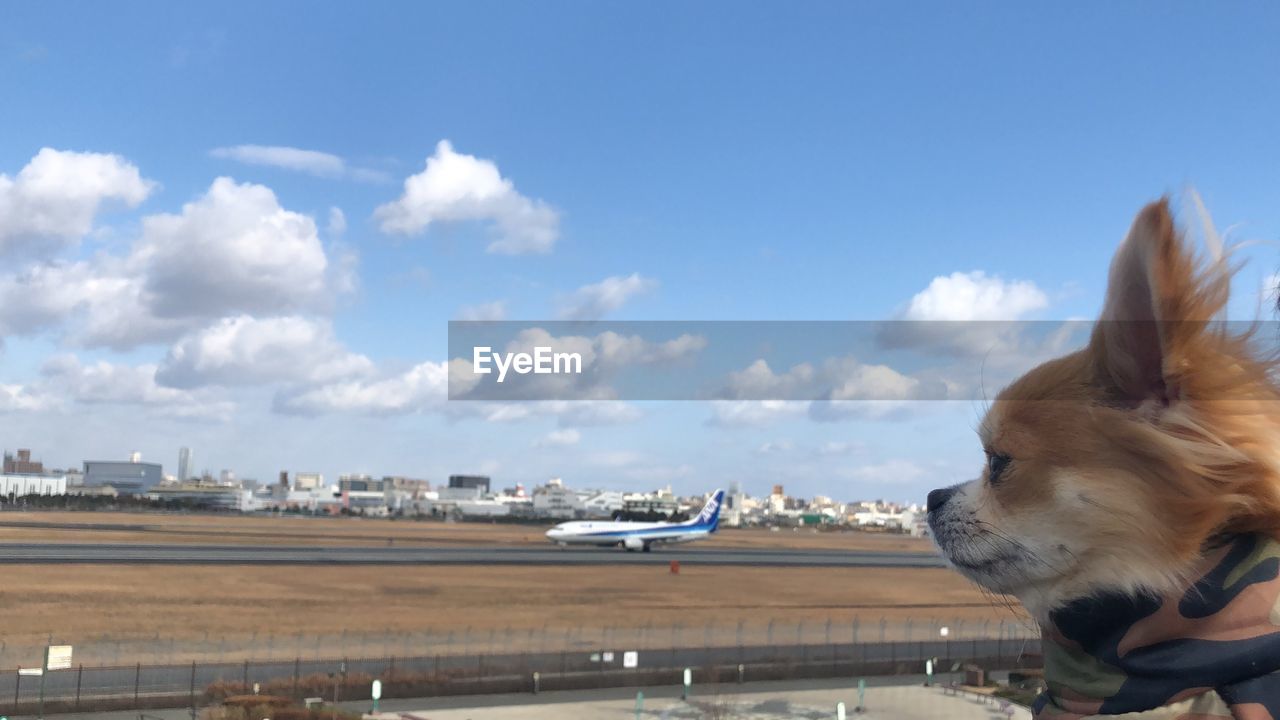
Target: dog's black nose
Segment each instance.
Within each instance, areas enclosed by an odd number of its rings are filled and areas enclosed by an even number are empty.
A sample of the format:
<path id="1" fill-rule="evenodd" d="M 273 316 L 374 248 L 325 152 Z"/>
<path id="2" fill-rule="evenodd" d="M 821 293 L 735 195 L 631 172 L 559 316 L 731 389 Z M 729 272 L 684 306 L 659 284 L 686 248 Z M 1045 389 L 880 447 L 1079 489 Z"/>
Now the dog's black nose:
<path id="1" fill-rule="evenodd" d="M 927 508 L 928 512 L 932 512 L 944 506 L 949 499 L 954 495 L 957 489 L 956 487 L 943 488 L 937 489 L 930 492 L 927 497 Z"/>

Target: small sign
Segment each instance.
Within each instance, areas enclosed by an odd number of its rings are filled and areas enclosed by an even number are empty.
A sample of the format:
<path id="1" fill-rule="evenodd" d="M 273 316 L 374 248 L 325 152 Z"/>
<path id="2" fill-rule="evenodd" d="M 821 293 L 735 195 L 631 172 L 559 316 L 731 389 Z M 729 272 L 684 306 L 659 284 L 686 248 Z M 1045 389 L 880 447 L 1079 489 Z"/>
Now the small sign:
<path id="1" fill-rule="evenodd" d="M 638 667 L 638 652 L 634 651 L 628 651 L 623 653 L 623 668 L 634 668 Z"/>
<path id="2" fill-rule="evenodd" d="M 846 707 L 844 702 L 838 702 L 836 706 L 836 712 L 837 720 L 846 720 Z"/>
<path id="3" fill-rule="evenodd" d="M 51 670 L 57 670 L 68 669 L 72 667 L 72 655 L 73 647 L 69 645 L 62 645 L 60 646 L 49 646 L 47 652 L 46 669 Z"/>
<path id="4" fill-rule="evenodd" d="M 609 663 L 610 662 L 614 662 L 614 652 L 604 652 L 603 655 L 603 662 Z"/>
<path id="5" fill-rule="evenodd" d="M 375 700 L 381 699 L 382 694 L 382 684 L 380 680 L 375 679 L 372 683 L 371 697 Z"/>
<path id="6" fill-rule="evenodd" d="M 592 653 L 590 656 L 590 662 L 601 662 L 601 657 L 600 653 Z"/>
<path id="7" fill-rule="evenodd" d="M 683 672 L 683 684 L 687 687 L 691 685 L 692 680 L 692 676 L 691 669 L 685 668 Z"/>
<path id="8" fill-rule="evenodd" d="M 945 626 L 940 628 L 940 635 L 943 637 L 947 637 L 949 634 L 949 627 Z"/>
<path id="9" fill-rule="evenodd" d="M 44 672 L 42 668 L 20 668 L 18 672 L 19 675 L 28 676 L 41 676 Z"/>

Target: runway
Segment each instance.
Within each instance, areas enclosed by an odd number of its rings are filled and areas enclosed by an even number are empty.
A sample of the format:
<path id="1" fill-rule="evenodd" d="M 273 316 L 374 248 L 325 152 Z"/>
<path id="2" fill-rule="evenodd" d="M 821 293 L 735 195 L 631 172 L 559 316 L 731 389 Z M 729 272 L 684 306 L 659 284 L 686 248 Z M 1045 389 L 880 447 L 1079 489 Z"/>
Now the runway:
<path id="1" fill-rule="evenodd" d="M 664 565 L 673 560 L 692 565 L 806 567 L 852 567 L 926 568 L 943 566 L 942 558 L 931 554 L 897 552 L 699 548 L 695 546 L 658 548 L 649 553 L 629 552 L 612 548 L 581 548 L 484 546 L 439 548 L 206 545 L 4 543 L 0 545 L 0 564 L 162 564 L 185 565 L 624 565 Z"/>

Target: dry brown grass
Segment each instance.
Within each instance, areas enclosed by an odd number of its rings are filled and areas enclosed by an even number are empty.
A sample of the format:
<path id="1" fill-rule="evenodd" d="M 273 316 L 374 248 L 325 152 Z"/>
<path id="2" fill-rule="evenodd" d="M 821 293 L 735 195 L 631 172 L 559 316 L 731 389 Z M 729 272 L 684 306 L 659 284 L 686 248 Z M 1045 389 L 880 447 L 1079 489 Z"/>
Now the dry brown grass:
<path id="1" fill-rule="evenodd" d="M 696 641 L 723 642 L 733 642 L 740 622 L 754 628 L 753 642 L 773 641 L 771 619 L 794 641 L 794 628 L 804 623 L 819 643 L 826 621 L 847 629 L 856 616 L 872 638 L 882 618 L 900 629 L 909 618 L 919 632 L 928 619 L 1016 621 L 1012 611 L 994 605 L 975 588 L 952 572 L 943 569 L 686 567 L 675 577 L 663 565 L 589 566 L 340 566 L 2 565 L 0 664 L 26 663 L 48 638 L 77 645 L 77 658 L 87 663 L 242 657 L 313 655 L 329 657 L 430 646 L 434 652 L 495 651 L 524 640 L 531 647 L 553 642 L 581 644 L 612 637 L 604 628 L 627 629 L 650 647 L 679 641 L 668 629 L 677 627 Z M 385 545 L 390 537 L 398 545 L 543 545 L 542 527 L 355 519 L 92 513 L 7 513 L 0 514 L 0 542 L 118 542 L 286 545 Z M 700 546 L 929 552 L 929 542 L 890 534 L 725 529 Z M 26 522 L 63 524 L 55 528 L 12 526 Z M 111 529 L 85 529 L 86 522 Z M 441 651 L 442 636 L 452 645 Z"/>
<path id="2" fill-rule="evenodd" d="M 981 593 L 955 574 L 943 569 L 849 569 L 686 567 L 674 577 L 663 566 L 525 567 L 480 566 L 350 567 L 4 565 L 0 609 L 11 644 L 17 636 L 80 638 L 103 635 L 184 638 L 270 632 L 279 636 L 369 632 L 503 628 L 700 625 L 706 623 L 818 620 L 830 618 L 1011 618 L 1008 610 L 993 607 Z"/>

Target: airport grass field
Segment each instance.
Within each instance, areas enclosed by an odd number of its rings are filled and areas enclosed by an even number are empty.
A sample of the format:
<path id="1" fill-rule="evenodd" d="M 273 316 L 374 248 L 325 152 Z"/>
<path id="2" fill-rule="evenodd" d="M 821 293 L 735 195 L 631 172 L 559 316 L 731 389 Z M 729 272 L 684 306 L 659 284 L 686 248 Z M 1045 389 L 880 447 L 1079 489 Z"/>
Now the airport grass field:
<path id="1" fill-rule="evenodd" d="M 427 546 L 458 546 L 546 544 L 543 533 L 553 524 L 531 525 L 474 522 L 446 523 L 442 522 L 348 517 L 259 516 L 93 512 L 0 512 L 0 542 L 198 544 L 275 544 L 333 546 L 386 546 L 388 542 Z M 842 532 L 739 530 L 725 528 L 712 537 L 699 543 L 699 547 L 716 547 L 873 550 L 903 552 L 933 552 L 929 540 L 882 533 Z"/>
<path id="2" fill-rule="evenodd" d="M 51 635 L 67 642 L 153 637 L 167 641 L 252 637 L 301 638 L 322 635 L 374 633 L 390 636 L 418 632 L 550 631 L 589 627 L 730 627 L 737 623 L 850 623 L 855 617 L 864 623 L 946 620 L 1018 622 L 1016 613 L 943 568 L 826 568 L 687 565 L 672 575 L 666 565 L 520 566 L 504 565 L 314 566 L 7 564 L 0 590 L 0 607 L 8 646 L 37 645 Z M 462 545 L 547 545 L 540 527 L 528 526 L 374 520 L 95 513 L 5 513 L 0 516 L 0 543 L 177 543 L 283 545 L 409 544 Z M 931 552 L 929 541 L 895 535 L 855 532 L 804 532 L 724 529 L 698 547 Z"/>

